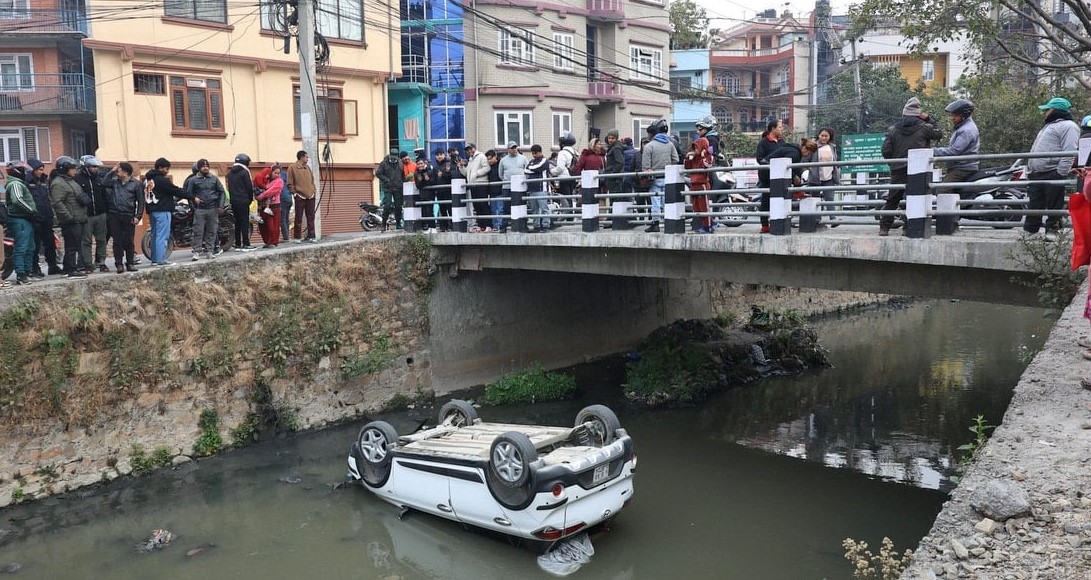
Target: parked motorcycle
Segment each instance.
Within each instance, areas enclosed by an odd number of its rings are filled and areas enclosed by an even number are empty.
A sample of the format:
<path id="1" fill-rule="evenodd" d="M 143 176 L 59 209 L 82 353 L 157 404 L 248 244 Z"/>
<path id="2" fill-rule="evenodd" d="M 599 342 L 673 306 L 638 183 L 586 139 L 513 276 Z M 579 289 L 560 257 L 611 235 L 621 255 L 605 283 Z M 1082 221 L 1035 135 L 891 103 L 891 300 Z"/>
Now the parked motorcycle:
<path id="1" fill-rule="evenodd" d="M 357 205 L 361 210 L 361 215 L 358 221 L 363 230 L 370 231 L 377 229 L 382 228 L 382 210 L 380 206 L 366 202 L 361 202 Z M 396 219 L 392 212 L 388 217 L 387 222 L 387 227 L 396 227 Z"/>
<path id="2" fill-rule="evenodd" d="M 718 192 L 711 196 L 713 204 L 737 204 L 760 201 L 760 194 L 754 194 L 748 196 L 734 191 L 736 180 L 734 173 L 725 169 L 711 173 L 712 188 Z M 726 212 L 728 215 L 717 217 L 717 223 L 729 227 L 739 227 L 749 219 L 744 215 L 739 215 L 751 211 L 751 207 L 734 206 L 717 207 L 718 211 Z"/>
<path id="3" fill-rule="evenodd" d="M 1018 212 L 1024 209 L 1028 194 L 1025 187 L 1006 185 L 999 185 L 988 189 L 969 189 L 959 192 L 963 200 L 971 199 L 978 203 L 961 206 L 963 210 L 990 210 L 995 213 L 966 217 L 970 219 L 991 222 L 991 227 L 998 229 L 1008 229 L 1018 226 L 1024 217 Z M 971 176 L 967 181 L 975 183 L 985 183 L 1023 180 L 1025 176 L 1025 166 L 1022 159 L 1017 159 L 1009 167 L 984 169 Z M 988 203 L 997 201 L 1013 203 Z"/>
<path id="4" fill-rule="evenodd" d="M 179 200 L 175 205 L 171 220 L 171 231 L 167 243 L 164 259 L 168 258 L 176 247 L 191 247 L 193 240 L 193 208 L 186 200 Z M 219 248 L 229 247 L 234 241 L 234 220 L 232 208 L 227 206 L 219 218 Z M 151 260 L 151 228 L 148 228 L 141 240 L 141 250 L 145 257 Z"/>

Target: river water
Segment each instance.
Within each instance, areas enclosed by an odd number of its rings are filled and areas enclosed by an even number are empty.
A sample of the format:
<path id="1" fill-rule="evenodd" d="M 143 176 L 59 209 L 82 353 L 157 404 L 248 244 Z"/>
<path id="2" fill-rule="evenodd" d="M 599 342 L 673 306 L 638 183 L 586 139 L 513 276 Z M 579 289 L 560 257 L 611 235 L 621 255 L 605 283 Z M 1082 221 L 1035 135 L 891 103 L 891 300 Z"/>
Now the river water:
<path id="1" fill-rule="evenodd" d="M 629 412 L 616 401 L 623 362 L 620 357 L 573 369 L 585 394 L 582 400 L 480 410 L 486 420 L 567 424 L 588 401 L 614 404 L 635 443 L 639 459 L 634 500 L 608 531 L 593 538 L 597 555 L 572 578 L 603 579 L 697 578 L 778 580 L 851 578 L 840 541 L 848 536 L 877 545 L 887 535 L 898 548 L 913 547 L 927 531 L 952 485 L 958 445 L 969 441 L 972 417 L 982 413 L 993 425 L 1000 420 L 1029 353 L 1039 349 L 1054 319 L 1040 310 L 962 302 L 930 301 L 819 320 L 814 324 L 835 366 L 794 377 L 770 379 L 730 391 L 695 409 Z M 548 578 L 530 551 L 428 515 L 412 514 L 400 521 L 394 508 L 358 487 L 335 488 L 345 474 L 345 454 L 361 422 L 269 442 L 155 474 L 0 511 L 0 569 L 12 562 L 21 566 L 13 578 L 53 579 L 474 579 Z M 151 553 L 137 553 L 134 547 L 160 527 L 177 535 L 170 547 Z M 402 432 L 418 424 L 421 414 L 412 410 L 386 417 Z"/>

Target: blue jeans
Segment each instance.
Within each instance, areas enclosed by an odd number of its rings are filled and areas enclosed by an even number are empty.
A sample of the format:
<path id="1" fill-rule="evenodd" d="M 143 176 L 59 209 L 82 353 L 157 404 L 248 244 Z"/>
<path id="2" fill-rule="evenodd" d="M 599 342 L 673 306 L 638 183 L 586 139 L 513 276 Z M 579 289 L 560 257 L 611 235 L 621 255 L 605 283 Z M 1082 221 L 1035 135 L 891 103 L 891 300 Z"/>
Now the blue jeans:
<path id="1" fill-rule="evenodd" d="M 154 211 L 149 213 L 150 217 L 152 235 L 151 252 L 151 259 L 153 263 L 158 264 L 167 261 L 165 257 L 168 239 L 170 235 L 172 215 L 170 211 Z"/>
<path id="2" fill-rule="evenodd" d="M 18 277 L 24 277 L 33 270 L 32 257 L 34 253 L 33 225 L 28 220 L 10 215 L 6 226 L 14 241 L 13 257 L 14 269 Z"/>
<path id="3" fill-rule="evenodd" d="M 662 217 L 664 204 L 665 182 L 665 178 L 656 178 L 648 189 L 651 196 L 651 211 L 653 215 L 651 217 L 652 221 L 659 221 Z"/>
<path id="4" fill-rule="evenodd" d="M 536 192 L 528 192 L 528 214 L 543 214 L 547 216 L 551 213 L 548 203 L 548 193 L 541 191 Z M 549 229 L 551 224 L 549 216 L 539 218 L 530 218 L 530 224 L 540 229 Z"/>
<path id="5" fill-rule="evenodd" d="M 498 199 L 490 200 L 490 206 L 493 216 L 507 214 L 507 201 Z M 507 218 L 494 217 L 492 220 L 492 224 L 493 230 L 498 231 L 506 229 Z M 510 190 L 506 193 L 510 196 Z"/>

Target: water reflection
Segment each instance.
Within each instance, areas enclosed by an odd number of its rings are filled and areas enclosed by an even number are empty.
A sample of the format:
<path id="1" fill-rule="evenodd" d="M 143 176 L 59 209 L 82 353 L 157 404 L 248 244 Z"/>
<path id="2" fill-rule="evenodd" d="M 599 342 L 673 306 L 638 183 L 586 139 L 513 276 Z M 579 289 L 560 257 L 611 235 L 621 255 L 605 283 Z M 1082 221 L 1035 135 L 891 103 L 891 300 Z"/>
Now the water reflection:
<path id="1" fill-rule="evenodd" d="M 821 343 L 828 348 L 834 368 L 810 372 L 799 377 L 777 378 L 722 394 L 705 405 L 700 420 L 717 427 L 724 440 L 833 467 L 848 468 L 883 479 L 947 491 L 952 488 L 958 456 L 957 447 L 970 439 L 968 428 L 977 414 L 983 414 L 992 425 L 1000 422 L 1025 363 L 1020 360 L 1022 352 L 1039 350 L 1055 318 L 1045 316 L 1044 310 L 974 303 L 936 301 L 912 304 L 902 310 L 882 309 L 843 319 L 816 322 Z"/>

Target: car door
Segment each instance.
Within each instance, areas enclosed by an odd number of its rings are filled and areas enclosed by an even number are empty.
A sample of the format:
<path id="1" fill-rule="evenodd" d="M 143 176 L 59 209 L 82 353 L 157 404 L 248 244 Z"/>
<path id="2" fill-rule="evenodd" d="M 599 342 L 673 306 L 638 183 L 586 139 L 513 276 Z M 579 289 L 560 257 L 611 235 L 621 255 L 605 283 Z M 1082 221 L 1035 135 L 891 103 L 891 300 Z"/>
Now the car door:
<path id="1" fill-rule="evenodd" d="M 394 495 L 406 506 L 452 519 L 455 519 L 450 499 L 449 478 L 444 468 L 434 462 L 410 457 L 398 457 L 393 461 L 397 477 L 394 484 Z"/>
<path id="2" fill-rule="evenodd" d="M 505 530 L 510 527 L 510 521 L 504 510 L 488 490 L 483 471 L 478 468 L 466 468 L 461 470 L 449 479 L 451 502 L 459 521 L 494 530 Z"/>

